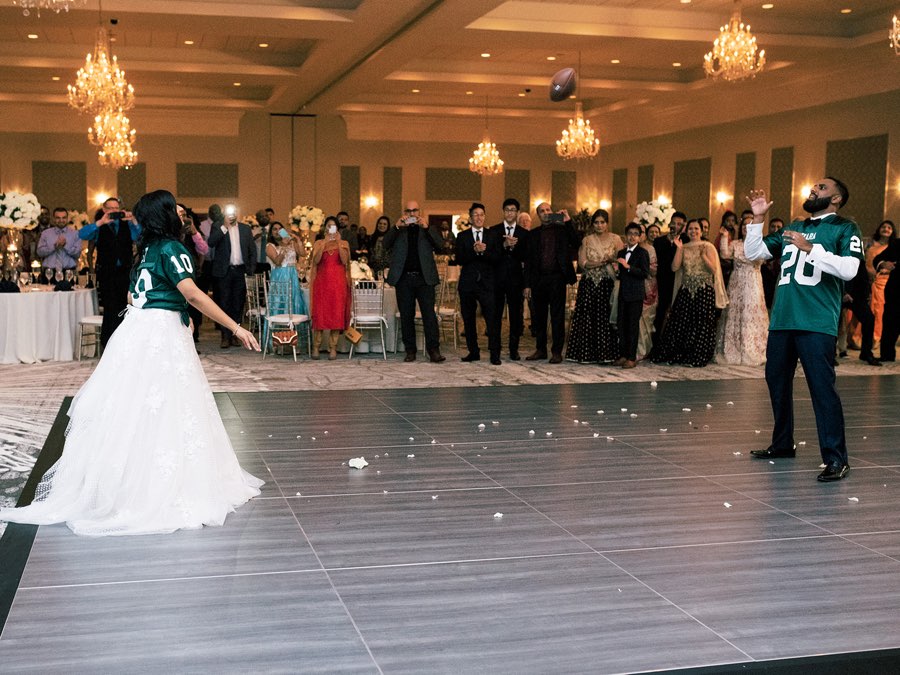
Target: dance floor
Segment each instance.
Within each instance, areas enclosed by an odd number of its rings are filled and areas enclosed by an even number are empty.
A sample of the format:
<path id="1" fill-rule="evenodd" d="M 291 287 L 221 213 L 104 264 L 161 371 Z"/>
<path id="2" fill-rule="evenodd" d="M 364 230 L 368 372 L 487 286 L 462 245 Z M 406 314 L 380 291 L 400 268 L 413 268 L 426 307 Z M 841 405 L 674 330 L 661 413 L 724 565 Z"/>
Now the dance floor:
<path id="1" fill-rule="evenodd" d="M 748 450 L 767 446 L 771 416 L 764 380 L 658 382 L 218 394 L 216 399 L 243 467 L 267 481 L 262 495 L 231 514 L 224 527 L 159 536 L 92 539 L 73 536 L 65 526 L 9 526 L 0 545 L 0 627 L 0 670 L 5 673 L 137 672 L 612 673 L 683 668 L 707 672 L 889 671 L 900 657 L 900 420 L 900 378 L 840 377 L 852 466 L 848 479 L 831 485 L 816 482 L 820 461 L 806 383 L 797 380 L 797 459 L 751 460 Z M 65 418 L 61 412 L 34 471 L 39 474 L 60 452 Z M 369 466 L 350 469 L 347 461 L 363 455 Z"/>

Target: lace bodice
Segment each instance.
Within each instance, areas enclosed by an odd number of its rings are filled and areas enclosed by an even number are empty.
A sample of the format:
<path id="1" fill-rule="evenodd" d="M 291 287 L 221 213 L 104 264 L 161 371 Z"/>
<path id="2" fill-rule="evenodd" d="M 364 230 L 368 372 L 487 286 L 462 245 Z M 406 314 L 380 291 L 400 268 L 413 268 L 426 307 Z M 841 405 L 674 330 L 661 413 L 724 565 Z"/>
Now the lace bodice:
<path id="1" fill-rule="evenodd" d="M 712 286 L 714 283 L 714 274 L 707 266 L 703 258 L 703 252 L 704 246 L 702 241 L 699 246 L 685 245 L 683 250 L 682 273 L 683 271 L 682 285 L 690 291 L 693 292 L 704 286 Z"/>

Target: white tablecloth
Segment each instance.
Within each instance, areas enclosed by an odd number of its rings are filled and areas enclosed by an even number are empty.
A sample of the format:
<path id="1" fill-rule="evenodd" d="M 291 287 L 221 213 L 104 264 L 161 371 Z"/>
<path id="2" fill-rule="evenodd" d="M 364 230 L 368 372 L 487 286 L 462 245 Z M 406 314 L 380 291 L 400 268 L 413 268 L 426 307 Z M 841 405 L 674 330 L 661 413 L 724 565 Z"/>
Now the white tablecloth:
<path id="1" fill-rule="evenodd" d="M 75 340 L 78 322 L 85 316 L 98 314 L 96 291 L 93 289 L 62 292 L 0 293 L 0 362 L 5 364 L 18 362 L 33 363 L 40 361 L 72 361 L 75 355 Z"/>

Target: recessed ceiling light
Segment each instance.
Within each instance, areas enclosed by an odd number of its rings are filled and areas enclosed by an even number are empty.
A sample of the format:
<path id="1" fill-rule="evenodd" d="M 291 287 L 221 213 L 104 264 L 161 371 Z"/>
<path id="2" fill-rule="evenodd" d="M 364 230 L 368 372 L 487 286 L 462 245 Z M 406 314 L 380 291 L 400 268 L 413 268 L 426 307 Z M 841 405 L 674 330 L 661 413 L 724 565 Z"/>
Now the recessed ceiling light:
<path id="1" fill-rule="evenodd" d="M 262 42 L 258 44 L 258 47 L 262 48 L 266 48 L 269 47 L 269 43 Z"/>
<path id="2" fill-rule="evenodd" d="M 184 40 L 184 44 L 187 45 L 193 45 L 196 43 L 192 40 Z"/>
<path id="3" fill-rule="evenodd" d="M 36 34 L 28 34 L 27 37 L 29 39 L 37 39 L 40 37 Z"/>
<path id="4" fill-rule="evenodd" d="M 523 92 L 519 92 L 518 95 L 520 97 L 524 97 L 527 95 Z"/>
<path id="5" fill-rule="evenodd" d="M 241 82 L 234 82 L 232 86 L 239 87 L 241 86 Z"/>
<path id="6" fill-rule="evenodd" d="M 554 61 L 558 58 L 555 56 L 548 56 L 547 55 L 546 60 L 550 61 Z"/>
<path id="7" fill-rule="evenodd" d="M 481 53 L 481 57 L 486 58 L 488 58 L 492 55 L 490 53 L 484 52 L 486 53 Z"/>
<path id="8" fill-rule="evenodd" d="M 692 0 L 680 0 L 681 4 L 691 4 Z"/>
<path id="9" fill-rule="evenodd" d="M 60 76 L 52 76 L 51 79 L 53 81 L 58 81 L 61 79 Z"/>
<path id="10" fill-rule="evenodd" d="M 465 91 L 466 95 L 473 95 L 474 92 L 472 91 Z"/>
<path id="11" fill-rule="evenodd" d="M 615 64 L 619 64 L 620 62 L 620 60 L 618 59 L 612 59 L 610 62 L 610 63 Z"/>
<path id="12" fill-rule="evenodd" d="M 672 65 L 674 67 L 681 67 L 682 65 L 682 63 L 680 62 L 673 62 Z"/>
<path id="13" fill-rule="evenodd" d="M 766 3 L 762 5 L 762 9 L 772 9 L 774 6 L 774 4 L 772 3 Z"/>
<path id="14" fill-rule="evenodd" d="M 844 8 L 840 10 L 840 13 L 844 14 L 848 14 L 852 13 L 853 10 L 850 8 Z"/>
<path id="15" fill-rule="evenodd" d="M 412 91 L 410 92 L 415 93 L 420 93 L 420 89 L 415 88 L 410 90 Z"/>
<path id="16" fill-rule="evenodd" d="M 577 97 L 573 94 L 569 96 L 569 99 L 574 99 Z"/>

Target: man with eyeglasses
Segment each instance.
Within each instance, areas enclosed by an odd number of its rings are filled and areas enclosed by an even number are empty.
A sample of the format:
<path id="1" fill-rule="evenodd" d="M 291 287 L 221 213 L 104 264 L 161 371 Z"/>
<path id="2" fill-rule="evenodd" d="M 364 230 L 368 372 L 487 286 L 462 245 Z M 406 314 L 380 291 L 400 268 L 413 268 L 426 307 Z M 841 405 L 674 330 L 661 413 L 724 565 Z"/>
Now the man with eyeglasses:
<path id="1" fill-rule="evenodd" d="M 102 205 L 102 217 L 94 223 L 87 224 L 77 233 L 81 240 L 95 243 L 96 259 L 95 267 L 99 301 L 103 308 L 103 319 L 101 327 L 101 345 L 105 346 L 115 330 L 124 318 L 123 313 L 127 305 L 130 280 L 130 273 L 133 261 L 133 244 L 140 236 L 140 225 L 134 221 L 131 212 L 122 210 L 119 198 L 113 197 L 104 201 Z"/>
<path id="2" fill-rule="evenodd" d="M 425 346 L 431 362 L 438 363 L 446 360 L 440 351 L 440 336 L 435 307 L 435 286 L 440 282 L 434 256 L 442 247 L 441 235 L 436 228 L 429 228 L 427 221 L 421 215 L 419 205 L 415 200 L 406 204 L 403 215 L 384 235 L 384 247 L 391 251 L 391 262 L 387 282 L 395 288 L 400 316 L 402 337 L 406 353 L 405 362 L 415 362 L 417 353 L 415 322 L 417 302 L 421 316 L 425 338 Z"/>
<path id="3" fill-rule="evenodd" d="M 503 203 L 503 222 L 492 228 L 497 230 L 502 240 L 501 255 L 495 273 L 495 306 L 497 330 L 499 335 L 505 306 L 508 307 L 509 325 L 509 359 L 515 361 L 520 360 L 519 350 L 519 342 L 524 330 L 524 265 L 527 251 L 528 231 L 517 223 L 521 204 L 514 198 L 507 198 Z"/>

